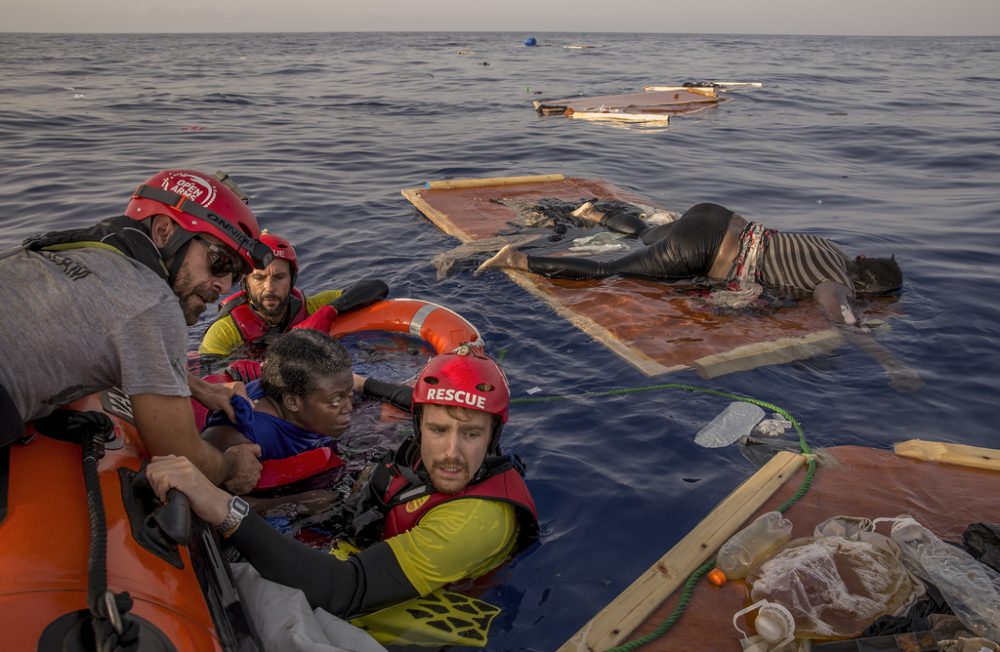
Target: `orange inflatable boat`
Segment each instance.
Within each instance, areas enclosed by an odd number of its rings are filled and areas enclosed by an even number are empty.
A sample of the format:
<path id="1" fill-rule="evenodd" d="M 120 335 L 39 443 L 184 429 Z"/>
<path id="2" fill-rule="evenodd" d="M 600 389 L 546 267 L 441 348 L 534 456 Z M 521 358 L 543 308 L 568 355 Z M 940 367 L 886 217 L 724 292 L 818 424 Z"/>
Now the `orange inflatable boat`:
<path id="1" fill-rule="evenodd" d="M 95 629 L 115 651 L 114 640 L 138 638 L 140 651 L 170 651 L 259 650 L 256 637 L 244 613 L 214 532 L 191 516 L 186 504 L 179 507 L 180 521 L 168 522 L 147 485 L 135 479 L 146 455 L 132 422 L 128 398 L 113 392 L 101 392 L 66 406 L 76 412 L 75 421 L 53 419 L 28 425 L 29 441 L 0 448 L 0 626 L 3 650 L 44 652 L 105 649 L 94 645 Z M 92 435 L 96 431 L 96 453 L 85 454 Z"/>

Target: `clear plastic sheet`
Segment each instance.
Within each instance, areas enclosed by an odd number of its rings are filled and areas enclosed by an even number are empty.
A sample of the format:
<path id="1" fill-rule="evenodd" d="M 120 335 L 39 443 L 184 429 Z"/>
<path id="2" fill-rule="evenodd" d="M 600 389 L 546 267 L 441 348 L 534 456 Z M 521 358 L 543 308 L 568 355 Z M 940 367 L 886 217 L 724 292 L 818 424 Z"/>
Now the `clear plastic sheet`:
<path id="1" fill-rule="evenodd" d="M 975 559 L 962 549 L 944 542 L 932 532 L 914 519 L 908 517 L 895 520 L 890 536 L 901 548 L 906 565 L 916 574 L 936 586 L 940 591 L 957 617 L 975 634 L 1000 642 L 1000 574 Z"/>
<path id="2" fill-rule="evenodd" d="M 904 613 L 925 591 L 924 585 L 906 569 L 896 544 L 886 537 L 872 533 L 863 533 L 858 541 L 832 536 L 794 540 L 750 572 L 746 580 L 751 587 L 751 599 L 755 601 L 763 599 L 783 605 L 792 613 L 796 623 L 796 636 L 800 638 L 848 638 L 858 636 L 880 616 Z"/>

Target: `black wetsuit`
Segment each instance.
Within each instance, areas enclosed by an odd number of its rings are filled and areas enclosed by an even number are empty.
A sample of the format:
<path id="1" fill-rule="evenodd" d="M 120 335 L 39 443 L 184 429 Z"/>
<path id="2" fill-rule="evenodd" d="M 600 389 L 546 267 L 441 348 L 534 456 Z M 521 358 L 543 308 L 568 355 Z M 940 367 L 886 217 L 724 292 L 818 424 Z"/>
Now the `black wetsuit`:
<path id="1" fill-rule="evenodd" d="M 607 228 L 638 237 L 647 245 L 616 260 L 604 261 L 591 258 L 528 255 L 528 267 L 530 271 L 549 277 L 577 279 L 602 278 L 618 274 L 663 280 L 688 279 L 705 276 L 709 273 L 727 233 L 734 212 L 718 204 L 700 203 L 689 209 L 675 222 L 650 227 L 640 216 L 628 213 L 606 215 L 600 222 Z M 810 295 L 821 282 L 832 281 L 853 290 L 853 284 L 848 271 L 848 258 L 839 247 L 827 239 L 814 235 L 767 230 L 765 234 L 765 244 L 759 270 L 759 281 L 771 294 L 793 298 L 802 298 Z"/>
<path id="2" fill-rule="evenodd" d="M 647 246 L 615 260 L 604 261 L 581 257 L 542 256 L 528 255 L 528 268 L 532 272 L 551 277 L 578 279 L 602 278 L 618 274 L 658 279 L 676 280 L 707 275 L 726 235 L 733 212 L 719 204 L 701 203 L 692 207 L 677 220 L 666 224 L 651 226 L 633 213 L 610 214 L 601 219 L 601 224 L 612 230 L 639 237 Z"/>

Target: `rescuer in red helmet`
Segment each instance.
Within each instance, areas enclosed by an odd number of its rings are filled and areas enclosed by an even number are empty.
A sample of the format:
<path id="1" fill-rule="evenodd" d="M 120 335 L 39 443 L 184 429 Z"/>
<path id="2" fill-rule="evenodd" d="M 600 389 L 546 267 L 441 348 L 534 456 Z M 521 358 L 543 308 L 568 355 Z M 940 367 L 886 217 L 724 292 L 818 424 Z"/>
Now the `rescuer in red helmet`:
<path id="1" fill-rule="evenodd" d="M 537 513 L 518 458 L 501 453 L 500 436 L 507 419 L 510 394 L 505 376 L 497 364 L 475 347 L 466 345 L 432 359 L 420 373 L 413 388 L 356 376 L 356 387 L 362 386 L 367 394 L 387 398 L 413 412 L 414 432 L 396 451 L 377 462 L 366 486 L 354 497 L 345 522 L 350 543 L 364 549 L 342 561 L 347 545 L 328 555 L 277 532 L 242 500 L 212 485 L 186 460 L 174 457 L 156 459 L 147 468 L 148 477 L 161 499 L 171 487 L 188 494 L 196 514 L 216 527 L 264 578 L 303 590 L 311 605 L 358 624 L 382 643 L 399 644 L 421 640 L 426 644 L 484 646 L 490 621 L 500 609 L 449 591 L 456 583 L 485 575 L 532 542 L 538 535 Z M 424 601 L 436 605 L 434 609 L 423 608 Z M 448 605 L 461 605 L 457 613 Z"/>
<path id="2" fill-rule="evenodd" d="M 25 240 L 20 247 L 0 257 L 0 271 L 7 281 L 0 290 L 0 299 L 7 308 L 0 318 L 0 356 L 4 360 L 0 368 L 0 442 L 21 439 L 24 422 L 48 415 L 59 406 L 95 392 L 119 387 L 130 397 L 136 425 L 149 455 L 174 453 L 188 456 L 212 481 L 239 491 L 253 486 L 260 471 L 256 446 L 240 446 L 221 453 L 201 440 L 195 427 L 189 394 L 212 406 L 227 408 L 234 387 L 211 387 L 186 373 L 187 327 L 195 323 L 207 306 L 226 294 L 250 269 L 268 266 L 273 255 L 270 248 L 259 241 L 259 224 L 237 187 L 226 175 L 178 169 L 159 172 L 135 189 L 123 214 L 87 228 L 51 232 Z"/>
<path id="3" fill-rule="evenodd" d="M 384 299 L 388 294 L 388 286 L 380 280 L 363 280 L 344 291 L 328 290 L 307 296 L 296 285 L 299 269 L 298 257 L 295 248 L 287 239 L 264 229 L 259 240 L 269 247 L 273 254 L 273 260 L 266 267 L 254 270 L 245 277 L 240 291 L 223 299 L 219 306 L 220 314 L 204 334 L 199 350 L 201 356 L 227 357 L 245 345 L 253 355 L 261 353 L 269 338 L 301 324 L 326 306 L 331 306 L 316 319 L 326 316 L 330 320 L 338 314 Z"/>

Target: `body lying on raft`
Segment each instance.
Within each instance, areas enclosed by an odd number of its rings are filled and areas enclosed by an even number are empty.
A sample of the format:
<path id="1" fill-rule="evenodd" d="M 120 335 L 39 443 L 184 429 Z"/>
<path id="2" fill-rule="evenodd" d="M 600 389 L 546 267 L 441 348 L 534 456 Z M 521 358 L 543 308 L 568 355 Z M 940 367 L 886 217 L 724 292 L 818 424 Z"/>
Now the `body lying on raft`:
<path id="1" fill-rule="evenodd" d="M 849 258 L 839 246 L 824 237 L 799 233 L 785 233 L 763 227 L 718 204 L 700 203 L 690 208 L 678 220 L 653 226 L 633 212 L 602 214 L 586 202 L 573 215 L 621 233 L 638 237 L 646 245 L 612 261 L 584 257 L 531 255 L 508 244 L 476 270 L 477 275 L 491 268 L 514 269 L 562 279 L 595 279 L 617 275 L 668 281 L 707 277 L 716 289 L 713 300 L 737 308 L 748 304 L 764 293 L 790 299 L 813 298 L 830 322 L 857 326 L 860 321 L 851 303 L 857 297 L 895 293 L 902 288 L 902 272 L 894 258 Z M 890 374 L 894 388 L 913 390 L 923 384 L 912 370 L 902 365 L 870 337 L 859 339 L 848 333 L 848 338 L 879 361 Z"/>

